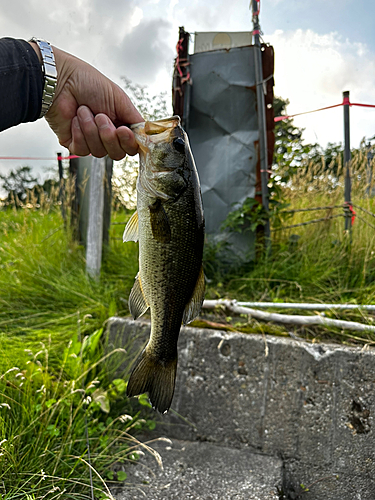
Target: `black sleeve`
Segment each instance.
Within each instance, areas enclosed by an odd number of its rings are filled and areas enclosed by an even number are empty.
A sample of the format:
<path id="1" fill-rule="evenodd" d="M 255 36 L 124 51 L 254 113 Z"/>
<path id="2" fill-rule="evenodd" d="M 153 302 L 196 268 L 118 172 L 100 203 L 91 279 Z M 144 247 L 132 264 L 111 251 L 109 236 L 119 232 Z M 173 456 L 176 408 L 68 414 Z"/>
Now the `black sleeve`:
<path id="1" fill-rule="evenodd" d="M 24 122 L 31 122 L 37 120 L 41 111 L 41 105 L 44 80 L 40 63 L 37 55 L 29 43 L 23 40 L 8 38 L 2 38 L 0 41 L 0 131 L 1 131 Z"/>

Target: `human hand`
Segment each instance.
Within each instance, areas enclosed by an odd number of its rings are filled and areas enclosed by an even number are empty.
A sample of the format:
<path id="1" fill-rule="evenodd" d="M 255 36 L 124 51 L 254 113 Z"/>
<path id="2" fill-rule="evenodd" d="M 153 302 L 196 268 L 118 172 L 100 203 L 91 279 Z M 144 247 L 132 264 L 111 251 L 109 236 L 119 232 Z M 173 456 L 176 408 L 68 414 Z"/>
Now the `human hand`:
<path id="1" fill-rule="evenodd" d="M 57 86 L 53 103 L 46 116 L 46 120 L 57 136 L 61 145 L 69 149 L 72 154 L 83 156 L 90 154 L 99 158 L 108 154 L 113 160 L 121 160 L 126 154 L 135 155 L 138 149 L 133 132 L 125 125 L 143 121 L 142 117 L 123 90 L 93 67 L 87 63 L 57 48 L 53 47 L 58 75 Z M 40 58 L 36 44 L 30 43 Z"/>

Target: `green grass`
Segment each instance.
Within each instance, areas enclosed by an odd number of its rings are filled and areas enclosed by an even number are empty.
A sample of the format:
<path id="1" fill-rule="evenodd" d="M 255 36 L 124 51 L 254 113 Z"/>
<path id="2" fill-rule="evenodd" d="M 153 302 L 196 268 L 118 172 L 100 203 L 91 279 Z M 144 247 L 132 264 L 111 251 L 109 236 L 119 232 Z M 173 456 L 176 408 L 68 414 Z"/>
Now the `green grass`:
<path id="1" fill-rule="evenodd" d="M 127 358 L 124 352 L 112 353 L 112 363 L 104 362 L 103 325 L 110 315 L 128 315 L 127 301 L 138 267 L 138 249 L 135 243 L 124 244 L 120 240 L 125 225 L 112 225 L 110 247 L 105 250 L 100 280 L 92 279 L 85 274 L 84 250 L 73 242 L 64 228 L 59 209 L 0 211 L 0 394 L 0 500 L 27 499 L 31 500 L 77 498 L 90 498 L 90 468 L 87 463 L 86 426 L 90 443 L 95 498 L 111 498 L 104 484 L 125 479 L 126 462 L 136 459 L 139 446 L 132 433 L 138 428 L 152 428 L 156 423 L 147 416 L 147 400 L 143 397 L 131 405 L 125 397 L 126 373 L 116 379 L 112 370 Z M 350 234 L 344 231 L 344 221 L 342 217 L 321 223 L 272 233 L 272 254 L 266 255 L 259 250 L 258 258 L 231 269 L 224 267 L 214 247 L 206 246 L 204 266 L 208 279 L 206 297 L 254 301 L 375 303 L 375 230 L 365 222 L 375 223 L 375 219 L 361 212 L 365 221 L 357 219 Z M 343 185 L 328 193 L 320 178 L 307 183 L 296 183 L 296 188 L 284 187 L 284 197 L 293 208 L 342 204 Z M 317 327 L 297 329 L 296 334 L 317 341 L 333 341 L 354 344 L 375 343 L 375 335 L 368 333 L 352 333 Z M 227 318 L 224 312 L 217 312 L 217 317 L 230 323 L 228 329 L 276 335 L 288 334 L 284 327 L 257 322 L 248 318 Z M 353 184 L 353 198 L 358 204 L 374 213 L 375 203 L 371 198 L 365 198 L 359 174 Z M 328 316 L 372 324 L 373 316 L 362 312 L 329 312 Z M 284 226 L 327 215 L 329 210 L 316 213 L 297 214 L 284 219 Z M 111 220 L 125 222 L 129 214 L 115 211 Z"/>
<path id="2" fill-rule="evenodd" d="M 278 231 L 272 231 L 272 252 L 267 256 L 259 249 L 257 261 L 250 261 L 239 266 L 225 269 L 211 246 L 206 248 L 206 272 L 211 280 L 208 285 L 207 298 L 228 298 L 245 301 L 375 304 L 375 227 L 375 218 L 355 207 L 357 214 L 351 233 L 344 230 L 344 218 L 340 217 L 309 225 Z M 322 176 L 317 176 L 312 172 L 301 171 L 292 184 L 281 189 L 282 199 L 290 204 L 289 209 L 343 205 L 344 189 L 343 174 L 338 176 L 336 189 L 328 189 L 328 184 Z M 352 166 L 352 202 L 375 214 L 375 199 L 366 196 L 366 158 L 355 157 Z M 300 328 L 298 334 L 311 339 L 358 343 L 375 343 L 375 335 L 367 332 L 362 334 L 348 332 L 344 335 L 339 331 L 320 327 L 312 329 Z M 282 227 L 332 215 L 343 213 L 343 209 L 326 209 L 321 211 L 297 213 L 292 215 L 284 214 Z M 327 311 L 326 315 L 334 318 L 358 321 L 365 324 L 373 324 L 374 316 L 368 313 L 356 311 L 332 311 Z M 285 309 L 279 312 L 294 314 L 317 314 L 301 311 L 286 311 Z M 270 230 L 280 227 L 273 223 Z"/>
<path id="3" fill-rule="evenodd" d="M 24 347 L 32 346 L 36 340 L 46 341 L 51 334 L 54 346 L 67 341 L 79 325 L 82 334 L 89 333 L 100 327 L 110 315 L 127 313 L 126 301 L 138 268 L 138 254 L 137 245 L 133 243 L 124 244 L 116 240 L 106 249 L 105 260 L 100 280 L 94 280 L 85 274 L 84 249 L 71 242 L 70 236 L 64 229 L 60 214 L 56 209 L 45 214 L 41 211 L 19 210 L 15 213 L 10 211 L 0 211 L 0 348 L 5 352 L 11 352 L 11 359 L 7 361 L 7 355 L 1 358 L 0 367 L 6 368 L 16 358 L 20 355 Z M 123 214 L 119 214 L 123 221 L 127 217 Z M 121 226 L 113 226 L 118 233 Z"/>
<path id="4" fill-rule="evenodd" d="M 2 500 L 24 499 L 28 495 L 33 499 L 91 498 L 90 469 L 92 473 L 92 487 L 96 499 L 112 499 L 108 486 L 118 481 L 123 481 L 127 478 L 123 465 L 136 460 L 139 455 L 140 444 L 132 434 L 135 429 L 154 428 L 155 421 L 140 419 L 141 411 L 130 404 L 125 396 L 126 382 L 121 378 L 113 378 L 104 362 L 109 357 L 123 361 L 125 354 L 124 350 L 117 350 L 101 358 L 100 342 L 102 334 L 101 328 L 80 342 L 76 336 L 62 352 L 59 370 L 50 366 L 50 346 L 41 345 L 39 351 L 35 353 L 28 351 L 29 359 L 26 363 L 8 370 L 0 376 L 0 488 Z M 141 405 L 148 405 L 147 400 L 140 398 Z M 90 464 L 87 451 L 90 442 Z"/>
<path id="5" fill-rule="evenodd" d="M 110 353 L 111 363 L 105 361 L 105 339 L 102 340 L 103 324 L 111 315 L 127 315 L 127 299 L 138 268 L 138 249 L 135 243 L 124 244 L 115 238 L 105 250 L 105 258 L 100 280 L 93 280 L 85 274 L 84 250 L 72 241 L 64 227 L 58 209 L 46 210 L 0 210 L 0 373 L 0 500 L 39 499 L 91 498 L 90 479 L 90 468 L 88 464 L 86 427 L 90 444 L 92 477 L 96 499 L 111 498 L 106 484 L 126 479 L 123 463 L 136 460 L 139 444 L 133 435 L 135 430 L 154 427 L 155 423 L 143 408 L 149 406 L 146 397 L 130 404 L 124 394 L 126 387 L 126 367 L 120 378 L 115 378 L 114 371 L 120 364 L 131 367 L 124 351 Z M 115 212 L 112 220 L 125 221 L 129 215 Z M 119 238 L 124 227 L 113 225 L 114 236 Z"/>

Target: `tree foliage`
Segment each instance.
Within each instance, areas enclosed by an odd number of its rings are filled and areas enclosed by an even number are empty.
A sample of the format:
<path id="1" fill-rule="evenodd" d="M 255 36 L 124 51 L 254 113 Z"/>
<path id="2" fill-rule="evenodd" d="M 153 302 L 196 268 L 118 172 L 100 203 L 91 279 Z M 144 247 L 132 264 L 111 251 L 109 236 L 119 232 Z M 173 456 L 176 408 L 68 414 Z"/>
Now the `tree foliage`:
<path id="1" fill-rule="evenodd" d="M 23 166 L 10 171 L 7 175 L 0 175 L 0 179 L 2 182 L 1 186 L 6 192 L 6 197 L 3 201 L 4 206 L 13 206 L 17 208 L 23 207 L 29 203 L 37 207 L 45 202 L 49 202 L 52 200 L 56 200 L 58 189 L 58 183 L 52 179 L 45 180 L 43 184 L 38 184 L 38 179 L 33 176 L 31 167 L 27 166 Z"/>
<path id="2" fill-rule="evenodd" d="M 144 86 L 134 83 L 129 79 L 125 77 L 121 77 L 125 84 L 124 89 L 133 103 L 145 120 L 156 120 L 164 118 L 170 115 L 171 111 L 168 109 L 167 100 L 167 92 L 162 92 L 151 96 L 148 86 Z"/>
<path id="3" fill-rule="evenodd" d="M 156 120 L 171 116 L 171 111 L 167 103 L 167 93 L 163 92 L 155 95 L 151 95 L 147 87 L 135 83 L 123 76 L 123 80 L 125 84 L 124 89 L 145 120 Z M 117 164 L 114 172 L 113 185 L 113 192 L 115 197 L 119 203 L 130 209 L 135 208 L 136 202 L 136 182 L 138 171 L 138 162 L 137 158 L 128 156 Z"/>
<path id="4" fill-rule="evenodd" d="M 33 177 L 31 171 L 31 167 L 27 166 L 23 166 L 11 171 L 6 175 L 0 175 L 0 179 L 2 183 L 1 187 L 8 193 L 8 197 L 12 194 L 20 200 L 24 200 L 27 194 L 27 190 L 31 189 L 37 182 L 37 178 Z"/>

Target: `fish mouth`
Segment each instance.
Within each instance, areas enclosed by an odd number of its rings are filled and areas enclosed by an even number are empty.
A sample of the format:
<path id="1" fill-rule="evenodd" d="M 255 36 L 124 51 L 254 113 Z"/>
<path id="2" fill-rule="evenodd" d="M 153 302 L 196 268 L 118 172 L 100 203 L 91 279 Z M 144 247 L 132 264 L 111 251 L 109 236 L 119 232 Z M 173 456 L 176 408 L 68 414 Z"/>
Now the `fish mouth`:
<path id="1" fill-rule="evenodd" d="M 136 133 L 140 133 L 143 128 L 145 133 L 148 135 L 152 135 L 161 133 L 167 130 L 173 129 L 180 124 L 180 118 L 178 115 L 174 115 L 174 116 L 153 121 L 146 121 L 140 122 L 130 125 L 130 129 Z"/>
<path id="2" fill-rule="evenodd" d="M 151 143 L 156 144 L 162 142 L 170 142 L 175 135 L 174 132 L 176 128 L 180 126 L 181 122 L 179 116 L 175 115 L 175 116 L 153 121 L 146 121 L 137 123 L 130 126 L 130 128 L 134 133 L 136 141 L 143 152 L 148 152 L 149 150 L 148 144 Z"/>

